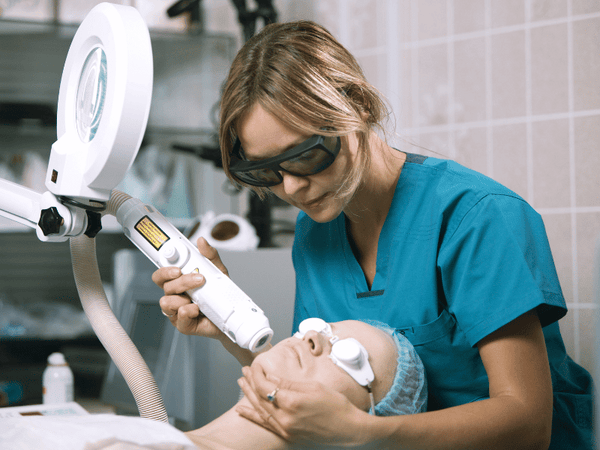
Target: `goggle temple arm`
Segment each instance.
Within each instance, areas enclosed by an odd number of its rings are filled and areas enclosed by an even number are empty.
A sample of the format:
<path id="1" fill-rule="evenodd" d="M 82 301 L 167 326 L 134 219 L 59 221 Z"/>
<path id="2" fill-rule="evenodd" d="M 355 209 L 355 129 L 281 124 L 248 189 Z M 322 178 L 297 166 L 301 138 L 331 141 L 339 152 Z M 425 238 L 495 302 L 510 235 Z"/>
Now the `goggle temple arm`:
<path id="1" fill-rule="evenodd" d="M 368 391 L 371 405 L 371 409 L 373 413 L 373 415 L 376 415 L 375 406 L 374 397 L 372 389 L 372 385 L 370 381 L 366 386 Z"/>

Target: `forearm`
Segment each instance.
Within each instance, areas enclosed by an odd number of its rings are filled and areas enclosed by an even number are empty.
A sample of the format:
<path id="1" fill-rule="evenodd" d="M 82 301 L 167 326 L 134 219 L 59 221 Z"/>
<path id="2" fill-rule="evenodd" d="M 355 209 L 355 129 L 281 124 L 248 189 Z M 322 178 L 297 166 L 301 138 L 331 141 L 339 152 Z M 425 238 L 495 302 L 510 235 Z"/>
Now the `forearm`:
<path id="1" fill-rule="evenodd" d="M 409 449 L 413 450 L 426 449 L 483 449 L 487 450 L 512 448 L 512 450 L 527 449 L 547 449 L 550 441 L 551 423 L 546 412 L 526 407 L 516 399 L 506 396 L 475 402 L 443 410 L 407 416 L 385 417 L 370 417 L 357 425 L 358 439 L 365 445 L 359 448 L 370 449 Z"/>

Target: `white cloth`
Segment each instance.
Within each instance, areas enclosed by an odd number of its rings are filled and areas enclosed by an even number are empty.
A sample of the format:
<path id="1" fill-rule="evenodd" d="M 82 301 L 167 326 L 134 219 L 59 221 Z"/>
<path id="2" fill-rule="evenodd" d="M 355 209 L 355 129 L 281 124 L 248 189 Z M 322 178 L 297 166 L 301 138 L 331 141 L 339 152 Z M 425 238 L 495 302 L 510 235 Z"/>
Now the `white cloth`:
<path id="1" fill-rule="evenodd" d="M 101 450 L 136 450 L 140 449 L 165 450 L 191 450 L 196 448 L 183 432 L 168 424 L 138 417 L 121 416 L 108 414 L 72 416 L 29 416 L 4 418 L 0 420 L 0 449 L 21 450 Z"/>

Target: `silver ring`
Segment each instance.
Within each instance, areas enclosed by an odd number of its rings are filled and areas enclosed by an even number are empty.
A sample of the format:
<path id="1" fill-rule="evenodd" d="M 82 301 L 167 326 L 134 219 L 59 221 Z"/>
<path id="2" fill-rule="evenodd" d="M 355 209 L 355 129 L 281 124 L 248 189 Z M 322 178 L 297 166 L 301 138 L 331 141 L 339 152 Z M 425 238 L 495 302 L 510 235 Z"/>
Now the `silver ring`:
<path id="1" fill-rule="evenodd" d="M 276 399 L 276 395 L 279 390 L 279 387 L 272 391 L 272 392 L 267 395 L 267 400 L 271 402 L 272 403 L 274 403 Z"/>
<path id="2" fill-rule="evenodd" d="M 161 309 L 162 314 L 166 317 L 171 318 L 175 316 L 175 314 L 170 315 L 166 313 L 162 310 Z"/>

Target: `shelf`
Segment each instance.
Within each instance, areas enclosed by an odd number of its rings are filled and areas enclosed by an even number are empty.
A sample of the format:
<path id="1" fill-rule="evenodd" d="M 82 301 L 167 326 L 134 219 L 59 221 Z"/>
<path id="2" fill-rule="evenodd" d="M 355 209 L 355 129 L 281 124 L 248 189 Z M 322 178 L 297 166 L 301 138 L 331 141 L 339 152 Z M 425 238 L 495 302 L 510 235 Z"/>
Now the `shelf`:
<path id="1" fill-rule="evenodd" d="M 80 24 L 63 24 L 55 22 L 32 21 L 13 19 L 6 19 L 0 18 L 0 38 L 7 36 L 15 36 L 24 37 L 28 35 L 52 35 L 58 38 L 65 39 L 72 39 Z M 159 29 L 150 29 L 149 32 L 152 40 L 162 41 L 177 40 L 193 41 L 207 39 L 225 39 L 235 43 L 235 38 L 232 34 L 221 32 L 209 32 L 203 31 L 199 33 L 178 32 Z"/>

